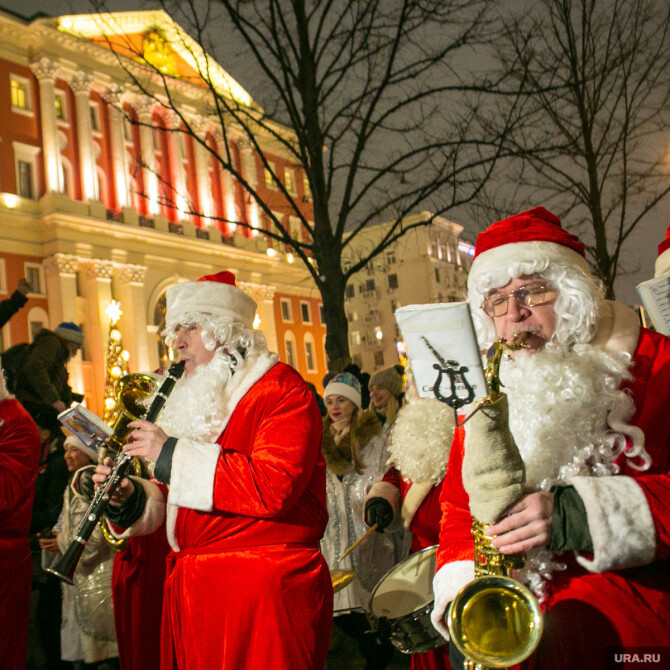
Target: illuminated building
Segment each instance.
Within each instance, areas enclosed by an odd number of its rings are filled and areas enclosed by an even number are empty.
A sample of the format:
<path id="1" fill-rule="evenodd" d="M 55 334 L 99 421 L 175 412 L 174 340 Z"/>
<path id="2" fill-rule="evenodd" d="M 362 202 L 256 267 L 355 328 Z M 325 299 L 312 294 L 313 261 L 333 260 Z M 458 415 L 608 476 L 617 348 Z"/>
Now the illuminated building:
<path id="1" fill-rule="evenodd" d="M 70 365 L 71 386 L 85 394 L 88 405 L 102 415 L 108 321 L 105 310 L 111 299 L 120 301 L 124 313 L 119 322 L 131 372 L 154 369 L 166 361 L 159 337 L 166 289 L 173 284 L 227 268 L 236 274 L 238 285 L 256 300 L 262 329 L 270 347 L 317 385 L 325 372 L 325 328 L 320 317 L 320 298 L 306 270 L 279 246 L 262 235 L 263 216 L 240 184 L 223 171 L 203 146 L 184 133 L 174 132 L 180 122 L 173 111 L 140 94 L 129 82 L 123 65 L 111 48 L 120 34 L 143 48 L 148 60 L 177 83 L 183 108 L 208 145 L 222 149 L 223 136 L 203 105 L 202 89 L 185 75 L 194 71 L 193 53 L 169 42 L 176 28 L 162 10 L 24 20 L 0 11 L 0 299 L 9 295 L 22 275 L 34 285 L 27 304 L 2 330 L 2 348 L 31 339 L 41 327 L 54 328 L 60 321 L 73 321 L 84 327 L 85 349 Z M 228 145 L 247 182 L 255 186 L 273 212 L 288 211 L 282 195 L 265 176 L 263 164 L 241 132 L 230 129 Z M 279 150 L 269 157 L 287 190 L 294 192 L 308 221 L 312 216 L 311 198 L 305 189 L 302 169 Z M 212 78 L 241 104 L 254 104 L 248 93 L 219 66 L 212 64 Z M 291 321 L 281 319 L 285 304 L 292 304 Z M 244 222 L 252 228 L 229 224 L 223 220 Z M 287 228 L 295 224 L 286 213 Z"/>

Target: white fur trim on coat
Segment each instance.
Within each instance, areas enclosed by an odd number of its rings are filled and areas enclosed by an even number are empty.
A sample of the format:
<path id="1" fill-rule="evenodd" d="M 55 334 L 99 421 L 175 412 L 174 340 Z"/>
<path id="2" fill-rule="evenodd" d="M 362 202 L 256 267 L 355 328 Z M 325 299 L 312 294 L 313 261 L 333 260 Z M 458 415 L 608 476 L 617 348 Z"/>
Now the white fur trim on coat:
<path id="1" fill-rule="evenodd" d="M 593 560 L 578 556 L 577 561 L 590 572 L 599 573 L 609 570 L 649 564 L 654 558 L 656 550 L 656 539 L 654 523 L 645 494 L 639 485 L 633 478 L 626 476 L 609 476 L 605 477 L 575 477 L 570 481 L 582 499 L 586 508 L 588 524 L 593 544 Z"/>
<path id="2" fill-rule="evenodd" d="M 634 310 L 621 303 L 613 301 L 602 301 L 599 305 L 599 312 L 597 330 L 591 344 L 610 353 L 625 352 L 633 356 L 638 343 L 640 330 L 640 322 Z"/>
<path id="3" fill-rule="evenodd" d="M 443 565 L 436 573 L 433 580 L 434 606 L 431 615 L 431 623 L 448 642 L 449 638 L 448 628 L 444 619 L 449 605 L 461 589 L 467 584 L 474 579 L 474 561 L 457 561 Z"/>
<path id="4" fill-rule="evenodd" d="M 127 528 L 121 535 L 114 533 L 117 537 L 122 538 L 150 534 L 159 528 L 165 518 L 165 498 L 163 493 L 160 488 L 148 480 L 132 476 L 130 478 L 134 484 L 142 487 L 146 495 L 146 503 L 142 515 L 132 526 Z"/>
<path id="5" fill-rule="evenodd" d="M 403 520 L 403 526 L 405 530 L 409 530 L 414 517 L 419 508 L 427 496 L 435 485 L 430 482 L 413 482 L 407 493 L 403 502 L 401 512 Z"/>
<path id="6" fill-rule="evenodd" d="M 213 507 L 214 483 L 217 463 L 221 452 L 221 446 L 216 443 L 204 443 L 181 437 L 177 442 L 173 454 L 168 500 L 170 504 L 202 511 L 211 511 Z"/>
<path id="7" fill-rule="evenodd" d="M 203 511 L 213 510 L 214 483 L 217 463 L 220 456 L 221 446 L 215 443 L 204 443 L 184 438 L 179 438 L 173 454 L 168 497 L 167 533 L 172 548 L 178 551 L 174 533 L 177 507 L 186 507 Z M 223 433 L 237 405 L 252 387 L 257 382 L 278 362 L 278 354 L 266 352 L 254 358 L 247 358 L 244 365 L 236 371 L 224 390 L 226 397 L 219 434 Z"/>

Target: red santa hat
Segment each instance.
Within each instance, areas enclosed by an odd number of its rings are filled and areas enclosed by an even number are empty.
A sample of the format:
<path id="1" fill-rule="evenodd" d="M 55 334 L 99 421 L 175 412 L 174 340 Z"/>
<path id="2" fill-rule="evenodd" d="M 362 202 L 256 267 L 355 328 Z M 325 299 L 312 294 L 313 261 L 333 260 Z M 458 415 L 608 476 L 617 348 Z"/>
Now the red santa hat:
<path id="1" fill-rule="evenodd" d="M 204 314 L 219 319 L 241 323 L 245 328 L 252 329 L 256 310 L 256 303 L 251 297 L 235 286 L 235 276 L 231 272 L 223 271 L 215 274 L 204 276 L 194 282 L 186 282 L 174 285 L 168 288 L 166 295 L 166 323 L 168 330 L 182 324 L 192 322 L 194 314 Z"/>
<path id="2" fill-rule="evenodd" d="M 551 264 L 576 265 L 589 275 L 589 269 L 585 257 L 585 246 L 576 236 L 563 229 L 559 219 L 543 207 L 537 207 L 492 224 L 477 237 L 474 257 L 468 280 L 468 287 L 476 285 L 478 278 L 513 263 L 533 262 L 545 258 Z"/>
<path id="3" fill-rule="evenodd" d="M 670 223 L 669 225 L 664 239 L 658 246 L 658 256 L 655 265 L 655 276 L 660 277 L 666 274 L 670 274 Z"/>

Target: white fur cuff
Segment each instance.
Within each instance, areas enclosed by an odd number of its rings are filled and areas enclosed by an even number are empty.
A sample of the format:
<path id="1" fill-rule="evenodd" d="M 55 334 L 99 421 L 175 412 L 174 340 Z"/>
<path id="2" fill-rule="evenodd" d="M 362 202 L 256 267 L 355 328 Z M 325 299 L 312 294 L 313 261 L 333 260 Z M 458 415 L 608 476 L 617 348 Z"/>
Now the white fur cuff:
<path id="1" fill-rule="evenodd" d="M 648 564 L 654 559 L 656 548 L 655 527 L 646 497 L 640 486 L 633 478 L 626 476 L 608 476 L 604 477 L 574 477 L 570 482 L 575 488 L 582 499 L 586 508 L 588 524 L 593 546 L 593 560 L 588 560 L 578 555 L 577 560 L 583 567 L 592 572 L 599 573 L 607 570 Z"/>
<path id="2" fill-rule="evenodd" d="M 160 527 L 165 517 L 165 501 L 163 493 L 159 487 L 147 480 L 136 477 L 130 477 L 135 486 L 139 485 L 144 489 L 146 496 L 146 503 L 142 515 L 133 525 L 128 528 L 120 535 L 114 534 L 121 538 L 150 534 Z"/>
<path id="3" fill-rule="evenodd" d="M 173 455 L 168 500 L 170 504 L 202 511 L 211 511 L 213 507 L 213 492 L 217 464 L 221 451 L 220 445 L 213 443 L 203 443 L 181 437 L 177 442 Z"/>
<path id="4" fill-rule="evenodd" d="M 452 563 L 448 563 L 441 567 L 436 573 L 433 580 L 434 606 L 431 615 L 431 623 L 448 642 L 449 638 L 448 630 L 445 620 L 445 616 L 449 605 L 461 588 L 474 579 L 474 561 L 457 561 Z"/>

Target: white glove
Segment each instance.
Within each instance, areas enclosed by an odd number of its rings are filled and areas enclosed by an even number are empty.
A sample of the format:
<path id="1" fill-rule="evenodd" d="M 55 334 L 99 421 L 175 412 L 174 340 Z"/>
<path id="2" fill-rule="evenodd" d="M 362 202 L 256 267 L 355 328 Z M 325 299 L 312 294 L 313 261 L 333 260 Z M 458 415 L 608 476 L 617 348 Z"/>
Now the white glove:
<path id="1" fill-rule="evenodd" d="M 438 570 L 433 580 L 434 605 L 431 614 L 431 621 L 436 630 L 449 642 L 450 638 L 445 618 L 449 605 L 461 588 L 474 579 L 474 561 L 457 561 L 452 563 L 447 563 Z"/>

